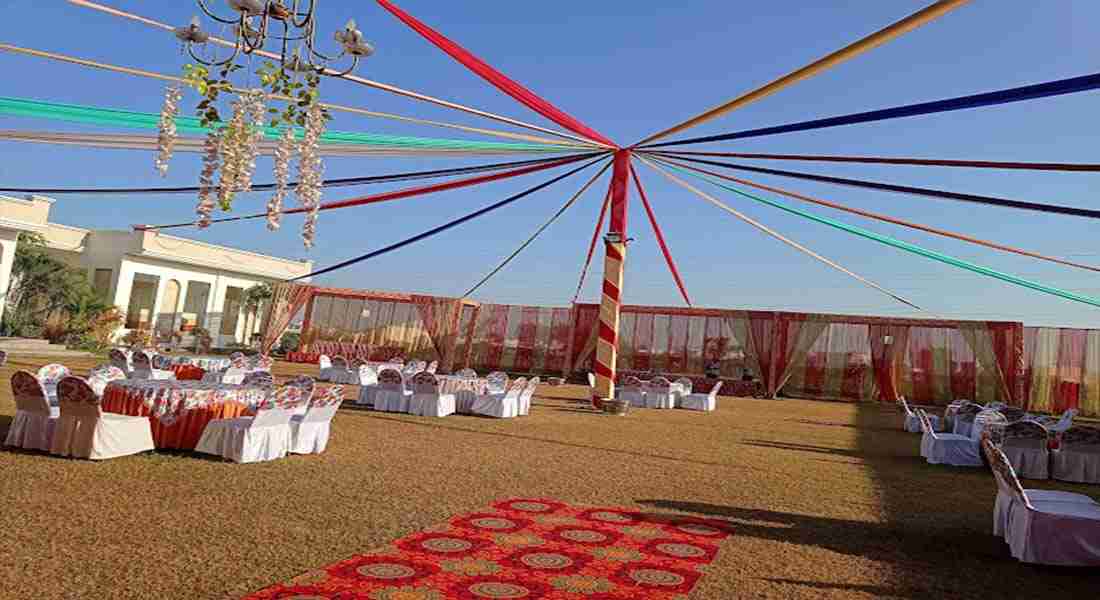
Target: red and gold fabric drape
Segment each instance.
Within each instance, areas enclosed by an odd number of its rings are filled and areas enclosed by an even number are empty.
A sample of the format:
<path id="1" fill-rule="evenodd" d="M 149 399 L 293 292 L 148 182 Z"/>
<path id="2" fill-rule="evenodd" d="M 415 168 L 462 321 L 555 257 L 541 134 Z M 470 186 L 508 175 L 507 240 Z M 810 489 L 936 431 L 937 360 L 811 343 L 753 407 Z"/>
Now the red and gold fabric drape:
<path id="1" fill-rule="evenodd" d="M 462 304 L 460 299 L 418 295 L 411 295 L 411 301 L 417 308 L 425 330 L 434 348 L 441 368 L 443 372 L 449 372 L 452 367 L 454 350 L 458 335 L 458 328 L 461 315 Z"/>
<path id="2" fill-rule="evenodd" d="M 312 296 L 313 286 L 286 282 L 274 283 L 272 297 L 265 315 L 261 348 L 261 354 L 269 354 L 288 327 L 296 314 L 305 306 Z"/>
<path id="3" fill-rule="evenodd" d="M 879 324 L 873 324 L 868 327 L 871 350 L 872 369 L 874 373 L 878 400 L 885 402 L 895 402 L 898 397 L 898 367 L 908 346 L 909 326 L 903 326 Z"/>

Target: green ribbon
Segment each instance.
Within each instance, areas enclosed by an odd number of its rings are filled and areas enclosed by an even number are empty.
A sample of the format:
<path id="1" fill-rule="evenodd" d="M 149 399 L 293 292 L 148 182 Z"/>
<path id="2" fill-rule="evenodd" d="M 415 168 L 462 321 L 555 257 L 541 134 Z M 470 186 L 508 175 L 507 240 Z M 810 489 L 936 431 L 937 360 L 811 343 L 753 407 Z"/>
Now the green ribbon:
<path id="1" fill-rule="evenodd" d="M 855 226 L 849 225 L 833 219 L 790 207 L 784 204 L 752 195 L 727 185 L 711 177 L 673 165 L 667 162 L 661 161 L 665 166 L 682 174 L 687 174 L 760 203 L 839 229 L 843 231 L 921 256 L 976 273 L 994 278 L 1023 287 L 1093 306 L 1100 307 L 1100 299 L 1098 299 L 1025 279 L 918 246 Z"/>
<path id="2" fill-rule="evenodd" d="M 54 103 L 0 96 L 0 114 L 14 116 L 41 118 L 91 124 L 156 130 L 159 126 L 160 115 L 156 114 L 69 104 Z M 397 149 L 481 150 L 527 152 L 563 152 L 563 147 L 546 144 L 468 141 L 453 139 L 430 138 L 349 132 L 327 132 L 320 137 L 324 143 L 359 144 Z M 176 117 L 177 130 L 182 133 L 206 135 L 209 131 L 196 117 L 180 115 Z M 284 130 L 272 127 L 263 127 L 264 135 L 271 139 L 278 139 Z M 299 138 L 302 134 L 301 128 L 294 128 Z"/>

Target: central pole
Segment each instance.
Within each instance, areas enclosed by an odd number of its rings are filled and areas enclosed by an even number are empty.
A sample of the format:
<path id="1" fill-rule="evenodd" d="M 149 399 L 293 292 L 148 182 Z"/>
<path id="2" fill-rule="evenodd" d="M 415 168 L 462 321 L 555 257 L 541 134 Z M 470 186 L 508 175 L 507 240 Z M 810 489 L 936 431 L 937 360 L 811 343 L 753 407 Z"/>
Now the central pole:
<path id="1" fill-rule="evenodd" d="M 605 239 L 605 258 L 597 344 L 594 365 L 596 384 L 593 394 L 593 405 L 600 408 L 605 400 L 614 398 L 614 391 L 620 319 L 620 313 L 627 239 L 628 180 L 630 171 L 630 150 L 618 150 L 614 157 L 611 186 L 611 204 L 609 228 Z"/>

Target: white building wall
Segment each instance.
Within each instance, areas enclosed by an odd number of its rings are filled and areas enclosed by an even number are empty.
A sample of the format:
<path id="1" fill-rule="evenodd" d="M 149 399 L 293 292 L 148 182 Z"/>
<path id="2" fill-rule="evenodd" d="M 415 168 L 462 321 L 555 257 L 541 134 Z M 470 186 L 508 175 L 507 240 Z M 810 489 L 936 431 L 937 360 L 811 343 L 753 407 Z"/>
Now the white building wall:
<path id="1" fill-rule="evenodd" d="M 0 228 L 0 319 L 2 319 L 7 301 L 7 294 L 10 284 L 10 276 L 14 260 L 17 240 L 19 232 L 15 230 Z"/>

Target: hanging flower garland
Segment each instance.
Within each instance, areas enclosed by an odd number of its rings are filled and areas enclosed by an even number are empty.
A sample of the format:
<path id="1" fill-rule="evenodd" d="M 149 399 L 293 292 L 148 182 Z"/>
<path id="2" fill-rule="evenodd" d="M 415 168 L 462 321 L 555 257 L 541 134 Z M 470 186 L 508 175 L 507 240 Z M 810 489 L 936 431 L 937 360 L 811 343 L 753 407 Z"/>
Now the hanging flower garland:
<path id="1" fill-rule="evenodd" d="M 263 120 L 265 113 L 266 94 L 261 90 L 252 90 L 241 95 L 240 99 L 232 103 L 233 115 L 226 126 L 221 142 L 222 167 L 219 194 L 219 204 L 222 210 L 229 211 L 232 207 L 232 201 L 236 193 L 250 191 L 260 142 L 263 138 Z"/>
<path id="2" fill-rule="evenodd" d="M 316 223 L 318 219 L 322 189 L 323 164 L 319 152 L 319 140 L 325 129 L 324 113 L 318 103 L 313 103 L 306 114 L 303 139 L 300 146 L 299 167 L 299 181 L 296 191 L 301 206 L 308 210 L 302 231 L 303 242 L 307 249 L 313 247 L 316 233 Z"/>
<path id="3" fill-rule="evenodd" d="M 177 129 L 175 121 L 179 111 L 179 103 L 183 96 L 183 92 L 179 85 L 172 85 L 166 89 L 165 98 L 158 126 L 158 152 L 155 161 L 155 167 L 162 177 L 166 176 L 169 169 L 169 164 L 177 137 Z"/>
<path id="4" fill-rule="evenodd" d="M 203 167 L 199 180 L 200 188 L 198 196 L 199 202 L 195 212 L 200 216 L 197 224 L 201 229 L 210 226 L 211 215 L 215 207 L 214 194 L 214 177 L 220 165 L 221 130 L 212 130 L 207 134 L 204 144 Z"/>
<path id="5" fill-rule="evenodd" d="M 274 231 L 279 229 L 281 225 L 281 212 L 283 208 L 284 202 L 289 190 L 290 164 L 295 148 L 295 136 L 293 128 L 287 126 L 274 149 L 274 173 L 276 188 L 273 196 L 267 205 L 267 226 L 269 230 Z"/>

